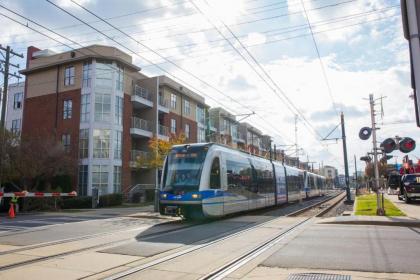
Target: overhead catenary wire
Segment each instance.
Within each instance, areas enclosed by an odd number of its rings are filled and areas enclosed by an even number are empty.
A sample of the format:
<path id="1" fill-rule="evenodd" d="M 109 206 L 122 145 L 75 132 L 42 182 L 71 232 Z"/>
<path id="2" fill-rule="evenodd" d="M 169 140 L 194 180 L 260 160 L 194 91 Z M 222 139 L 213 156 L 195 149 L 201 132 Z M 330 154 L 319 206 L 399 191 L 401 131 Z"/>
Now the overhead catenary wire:
<path id="1" fill-rule="evenodd" d="M 297 15 L 301 13 L 301 10 L 296 12 L 288 13 L 267 17 L 244 21 L 236 23 L 230 25 L 230 27 L 239 26 L 252 23 L 280 18 L 289 16 L 293 15 Z M 326 5 L 313 8 L 308 11 L 319 10 L 334 7 L 345 4 L 347 4 L 358 0 L 347 0 L 347 1 Z M 134 33 L 132 35 L 146 34 L 147 32 L 156 31 L 167 32 L 169 27 L 170 26 L 166 26 L 155 30 L 151 30 Z M 144 22 L 138 23 L 118 27 L 121 29 L 143 25 L 152 22 Z M 70 36 L 78 35 L 79 36 L 96 34 L 92 32 L 86 33 L 82 33 L 77 33 Z M 184 16 L 176 16 L 171 18 L 163 19 L 153 22 L 159 22 L 172 19 L 178 18 Z M 215 29 L 210 28 L 212 29 L 193 31 L 188 32 L 198 32 L 211 31 Z M 102 29 L 101 32 L 107 32 L 113 29 Z M 189 23 L 184 25 L 190 27 Z M 192 14 L 188 15 L 189 16 Z M 181 25 L 176 25 L 179 26 Z"/>
<path id="2" fill-rule="evenodd" d="M 272 78 L 255 58 L 247 49 L 233 32 L 223 21 L 219 19 L 219 20 L 223 25 L 238 42 L 251 58 L 252 60 L 263 73 L 264 73 L 265 77 L 262 76 L 244 56 L 226 37 L 219 29 L 202 11 L 192 0 L 190 0 L 194 6 L 209 22 L 218 32 L 229 44 L 235 51 L 250 67 L 261 79 L 276 95 L 286 106 L 292 113 L 296 113 L 289 107 L 293 107 L 300 116 L 313 130 L 309 129 L 311 133 L 315 132 L 319 137 L 320 134 L 316 131 L 312 125 L 305 117 L 300 111 L 287 96 L 285 93 Z M 270 81 L 282 94 L 283 98 L 279 95 L 277 91 L 267 81 L 265 78 L 266 76 Z M 315 139 L 323 145 L 324 144 L 319 140 L 321 139 L 317 139 L 317 135 L 315 135 Z M 288 100 L 287 104 L 284 100 Z"/>
<path id="3" fill-rule="evenodd" d="M 332 103 L 332 105 L 338 117 L 340 115 L 338 110 L 337 109 L 335 100 L 332 91 L 331 87 L 325 67 L 321 57 L 317 42 L 316 41 L 310 20 L 304 3 L 303 0 L 301 0 L 302 7 L 308 24 L 311 35 L 312 41 L 313 41 L 317 56 L 320 63 L 321 68 L 323 77 L 327 87 L 328 93 L 331 99 Z"/>
<path id="4" fill-rule="evenodd" d="M 356 18 L 378 13 L 382 13 L 400 7 L 400 5 L 394 5 L 378 9 L 374 9 L 364 12 L 351 14 L 343 16 L 312 22 L 312 26 L 317 28 L 320 26 L 338 23 L 355 19 Z M 263 31 L 259 31 L 259 33 L 265 34 L 268 38 L 279 35 L 307 29 L 309 25 L 305 24 L 297 24 L 299 25 L 288 26 L 265 30 Z M 172 34 L 166 34 L 163 36 L 151 37 L 147 36 L 144 40 L 139 38 L 139 41 L 143 42 L 152 41 L 158 39 L 166 39 L 174 37 L 183 36 L 188 36 L 196 33 L 205 32 L 213 28 L 195 31 L 191 31 Z M 204 43 L 190 43 L 173 46 L 169 47 L 165 47 L 156 49 L 157 51 L 183 48 L 184 49 L 190 49 L 196 46 L 216 43 L 224 41 L 224 39 L 216 39 L 210 40 Z M 96 42 L 96 39 L 91 39 L 80 41 L 81 44 L 87 43 Z M 237 36 L 240 38 L 247 37 L 249 34 L 242 34 Z M 60 45 L 56 45 L 50 46 L 49 44 L 49 48 L 54 48 L 62 46 Z M 265 43 L 261 43 L 260 45 L 270 44 L 270 40 Z M 121 35 L 119 36 L 114 36 L 114 38 L 121 38 L 125 35 Z M 149 51 L 145 50 L 138 53 L 146 53 Z M 27 43 L 32 43 L 36 41 L 24 41 Z M 138 32 L 134 32 L 130 35 L 134 36 Z M 315 34 L 323 32 L 315 32 Z"/>
<path id="5" fill-rule="evenodd" d="M 201 78 L 180 66 L 164 57 L 160 54 L 149 47 L 139 42 L 134 38 L 128 34 L 121 30 L 116 27 L 102 18 L 81 5 L 75 1 L 71 1 L 89 13 L 100 19 L 105 23 L 119 31 L 147 49 L 151 51 L 160 57 L 184 72 L 190 75 L 204 84 L 218 92 L 223 95 L 229 97 L 230 100 L 241 105 L 242 107 L 247 108 L 253 113 L 255 112 L 249 107 L 228 96 L 220 90 L 214 87 L 214 86 L 203 80 Z M 98 31 L 106 37 L 112 40 L 118 44 L 131 52 L 137 56 L 144 59 L 145 58 L 118 42 L 114 40 L 107 35 Z M 49 0 L 45 0 L 52 4 L 65 12 L 75 18 L 82 22 L 85 22 L 79 18 L 66 10 L 56 5 Z M 158 66 L 160 70 L 167 72 L 168 71 Z M 97 30 L 94 26 L 90 26 L 92 29 Z"/>
<path id="6" fill-rule="evenodd" d="M 11 20 L 32 30 L 33 31 L 38 33 L 52 40 L 62 44 L 67 45 L 66 44 L 40 31 L 28 26 L 27 24 L 20 23 L 20 22 L 4 14 L 0 13 L 0 15 L 1 15 Z M 223 107 L 225 107 L 225 104 L 218 99 L 206 94 L 190 85 L 190 84 L 185 82 L 181 80 L 183 83 L 195 91 L 211 99 L 222 106 Z M 52 30 L 45 26 L 41 25 L 38 23 L 28 18 L 18 14 L 18 13 L 11 11 L 12 12 L 41 27 L 53 33 L 66 39 L 67 40 L 72 41 L 69 37 L 64 37 L 60 34 Z M 280 138 L 284 140 L 288 138 L 278 133 L 276 133 Z M 168 75 L 175 78 L 175 79 L 180 80 L 180 79 L 173 75 L 169 73 L 168 74 Z M 237 113 L 235 111 L 230 108 L 229 111 Z M 74 50 L 76 50 L 70 46 L 67 47 Z M 240 102 L 239 105 L 243 106 Z M 166 70 L 163 71 L 167 72 Z"/>
<path id="7" fill-rule="evenodd" d="M 265 76 L 272 84 L 276 88 L 272 88 L 266 80 L 261 75 L 246 59 L 240 52 L 220 30 L 212 23 L 207 16 L 207 20 L 215 27 L 218 32 L 229 44 L 247 63 L 251 68 L 267 85 L 275 94 L 286 106 L 292 113 L 297 113 L 304 122 L 309 125 L 310 129 L 317 134 L 318 134 L 314 128 L 309 122 L 300 110 L 289 98 L 284 91 L 274 80 L 270 75 L 264 68 L 255 58 L 252 54 L 242 42 L 234 33 L 231 28 L 226 25 L 223 21 L 219 19 L 222 24 L 236 40 L 245 51 L 255 64 Z M 204 14 L 192 0 L 190 0 L 199 12 L 204 15 Z M 209 5 L 207 1 L 205 2 Z M 281 95 L 280 97 L 279 92 Z M 289 108 L 292 107 L 293 109 Z"/>

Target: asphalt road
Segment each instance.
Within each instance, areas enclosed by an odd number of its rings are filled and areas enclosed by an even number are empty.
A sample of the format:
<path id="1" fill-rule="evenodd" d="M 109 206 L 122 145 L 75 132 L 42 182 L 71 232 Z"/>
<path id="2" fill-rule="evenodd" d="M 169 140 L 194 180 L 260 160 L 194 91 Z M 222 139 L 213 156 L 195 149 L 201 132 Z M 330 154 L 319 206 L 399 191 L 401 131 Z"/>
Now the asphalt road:
<path id="1" fill-rule="evenodd" d="M 305 268 L 339 270 L 397 273 L 409 273 L 420 274 L 420 229 L 390 226 L 365 226 L 343 225 L 324 225 L 318 224 L 310 227 L 264 261 L 261 266 L 287 268 Z"/>

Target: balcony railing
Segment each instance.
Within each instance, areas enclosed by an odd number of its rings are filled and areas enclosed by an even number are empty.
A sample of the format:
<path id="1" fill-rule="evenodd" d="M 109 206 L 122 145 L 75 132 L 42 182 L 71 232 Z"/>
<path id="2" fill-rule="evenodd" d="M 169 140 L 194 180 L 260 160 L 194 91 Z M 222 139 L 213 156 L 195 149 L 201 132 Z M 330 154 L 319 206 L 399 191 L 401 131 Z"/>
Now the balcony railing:
<path id="1" fill-rule="evenodd" d="M 140 129 L 151 132 L 152 130 L 152 126 L 150 122 L 146 120 L 136 117 L 132 117 L 132 128 Z"/>
<path id="2" fill-rule="evenodd" d="M 159 96 L 158 99 L 158 104 L 163 107 L 168 108 L 169 108 L 169 107 L 168 103 L 169 104 L 168 100 L 164 99 L 163 97 Z"/>
<path id="3" fill-rule="evenodd" d="M 159 135 L 168 136 L 169 136 L 169 128 L 165 126 L 161 125 L 159 125 L 159 132 L 158 130 Z"/>
<path id="4" fill-rule="evenodd" d="M 132 150 L 131 153 L 131 161 L 141 161 L 149 159 L 149 152 L 147 152 L 139 150 Z"/>
<path id="5" fill-rule="evenodd" d="M 152 100 L 151 96 L 149 92 L 150 91 L 146 89 L 137 85 L 135 85 L 134 88 L 134 95 L 138 96 L 139 97 L 143 98 L 150 101 Z"/>

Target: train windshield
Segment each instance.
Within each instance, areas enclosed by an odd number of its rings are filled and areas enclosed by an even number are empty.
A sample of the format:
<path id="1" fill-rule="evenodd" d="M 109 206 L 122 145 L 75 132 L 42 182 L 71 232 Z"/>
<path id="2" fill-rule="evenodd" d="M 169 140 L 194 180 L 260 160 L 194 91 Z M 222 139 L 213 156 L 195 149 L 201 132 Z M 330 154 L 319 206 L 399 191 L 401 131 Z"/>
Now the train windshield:
<path id="1" fill-rule="evenodd" d="M 190 147 L 190 149 L 178 150 L 174 150 L 168 155 L 166 168 L 164 176 L 164 180 L 163 191 L 170 192 L 175 192 L 198 191 L 200 182 L 201 172 L 207 150 L 202 148 L 199 149 Z"/>

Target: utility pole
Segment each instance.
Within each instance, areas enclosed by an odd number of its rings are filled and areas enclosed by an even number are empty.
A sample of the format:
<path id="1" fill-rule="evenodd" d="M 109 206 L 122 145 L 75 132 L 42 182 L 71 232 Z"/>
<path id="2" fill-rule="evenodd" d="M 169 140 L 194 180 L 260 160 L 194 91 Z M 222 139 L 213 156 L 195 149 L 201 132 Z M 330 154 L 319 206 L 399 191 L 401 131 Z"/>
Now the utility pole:
<path id="1" fill-rule="evenodd" d="M 375 107 L 374 109 L 375 103 L 373 95 L 374 94 L 370 94 L 369 96 L 370 108 L 371 112 L 372 134 L 373 153 L 374 157 L 374 169 L 375 183 L 377 195 L 377 215 L 385 215 L 384 210 L 382 206 L 381 205 L 381 201 L 379 191 L 380 186 L 379 181 L 378 157 L 377 150 L 376 128 L 375 113 Z"/>
<path id="2" fill-rule="evenodd" d="M 1 62 L 4 66 L 4 70 L 0 70 L 0 72 L 4 74 L 3 92 L 2 103 L 1 114 L 0 125 L 3 129 L 5 126 L 5 118 L 7 99 L 8 88 L 8 84 L 9 76 L 12 76 L 17 78 L 21 78 L 20 76 L 13 73 L 10 73 L 9 70 L 10 66 L 17 68 L 19 68 L 19 65 L 17 65 L 10 63 L 11 54 L 12 55 L 13 55 L 23 58 L 23 54 L 19 54 L 15 53 L 8 45 L 5 49 L 1 44 L 0 46 L 0 51 L 5 51 L 5 56 L 4 54 L 0 52 L 1 54 L 4 58 L 4 60 L 0 59 L 0 64 Z"/>
<path id="3" fill-rule="evenodd" d="M 344 115 L 342 111 L 341 113 L 341 128 L 342 132 L 343 152 L 344 159 L 345 175 L 345 179 L 346 189 L 347 201 L 350 202 L 351 200 L 351 196 L 349 182 L 349 176 L 348 163 L 347 154 L 346 139 L 345 130 Z"/>
<path id="4" fill-rule="evenodd" d="M 299 168 L 299 162 L 298 145 L 298 129 L 297 124 L 298 120 L 298 116 L 296 113 L 295 118 L 295 148 L 297 163 L 297 168 Z"/>
<path id="5" fill-rule="evenodd" d="M 357 187 L 357 182 L 358 178 L 357 171 L 357 166 L 356 155 L 354 155 L 354 163 L 355 171 L 355 175 L 356 189 Z"/>
<path id="6" fill-rule="evenodd" d="M 4 60 L 0 58 L 0 66 L 4 65 L 4 69 L 0 67 L 0 73 L 3 73 L 4 77 L 2 96 L 1 102 L 2 100 L 0 123 L 0 127 L 3 138 L 5 138 L 5 131 L 6 133 L 5 122 L 6 109 L 8 89 L 8 85 L 9 75 L 19 79 L 22 78 L 16 74 L 9 71 L 10 66 L 17 68 L 20 66 L 10 63 L 10 58 L 14 55 L 23 58 L 23 54 L 16 54 L 8 45 L 5 49 L 1 44 L 0 47 L 0 53 Z M 3 139 L 2 143 L 0 150 L 0 186 L 1 188 L 3 177 L 3 156 L 5 153 L 4 149 L 5 147 L 5 139 Z M 1 51 L 5 51 L 4 55 Z M 1 88 L 0 90 L 0 96 L 1 94 Z"/>

